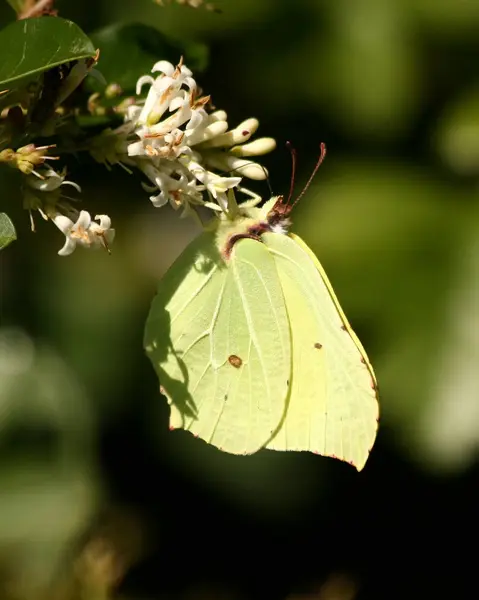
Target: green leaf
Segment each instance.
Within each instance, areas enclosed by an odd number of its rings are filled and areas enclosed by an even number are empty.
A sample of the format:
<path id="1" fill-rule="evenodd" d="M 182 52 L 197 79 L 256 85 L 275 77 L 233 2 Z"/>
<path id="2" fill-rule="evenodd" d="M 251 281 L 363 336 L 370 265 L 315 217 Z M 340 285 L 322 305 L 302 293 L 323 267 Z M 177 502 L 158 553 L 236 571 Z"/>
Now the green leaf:
<path id="1" fill-rule="evenodd" d="M 15 228 L 12 222 L 8 216 L 4 213 L 0 213 L 0 250 L 6 247 L 12 242 L 17 239 Z"/>
<path id="2" fill-rule="evenodd" d="M 95 56 L 96 50 L 91 41 L 75 23 L 58 17 L 44 17 L 19 20 L 12 23 L 0 31 L 0 55 L 3 59 L 0 63 L 0 90 L 16 87 L 52 68 L 63 64 Z"/>
<path id="3" fill-rule="evenodd" d="M 108 83 L 118 83 L 124 91 L 134 91 L 138 79 L 141 75 L 150 73 L 153 65 L 160 60 L 167 60 L 176 65 L 182 55 L 186 65 L 197 73 L 205 70 L 208 62 L 208 49 L 206 45 L 194 42 L 185 42 L 172 39 L 152 27 L 140 24 L 115 24 L 101 29 L 91 34 L 91 38 L 100 50 L 98 69 L 104 76 Z M 103 87 L 91 77 L 88 80 L 88 88 L 98 91 Z"/>

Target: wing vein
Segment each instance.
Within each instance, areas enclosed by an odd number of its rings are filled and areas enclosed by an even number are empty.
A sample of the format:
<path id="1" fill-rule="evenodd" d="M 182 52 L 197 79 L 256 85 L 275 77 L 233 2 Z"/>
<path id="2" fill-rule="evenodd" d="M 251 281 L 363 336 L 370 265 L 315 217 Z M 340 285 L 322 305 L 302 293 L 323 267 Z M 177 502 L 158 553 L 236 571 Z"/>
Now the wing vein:
<path id="1" fill-rule="evenodd" d="M 171 316 L 171 323 L 173 324 L 175 321 L 183 312 L 189 305 L 199 294 L 206 286 L 209 282 L 218 268 L 218 266 L 214 265 L 210 272 L 209 272 L 207 276 L 196 289 L 191 292 L 189 296 L 184 303 L 178 310 L 175 314 Z"/>

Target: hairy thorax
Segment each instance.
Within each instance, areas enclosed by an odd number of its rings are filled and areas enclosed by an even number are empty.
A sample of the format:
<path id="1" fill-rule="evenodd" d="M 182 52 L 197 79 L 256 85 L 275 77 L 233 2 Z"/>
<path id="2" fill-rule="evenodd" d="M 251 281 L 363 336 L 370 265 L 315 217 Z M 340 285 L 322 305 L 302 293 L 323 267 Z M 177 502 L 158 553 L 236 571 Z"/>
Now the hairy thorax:
<path id="1" fill-rule="evenodd" d="M 271 232 L 281 234 L 287 234 L 290 222 L 286 214 L 281 210 L 281 197 L 277 196 L 270 199 L 260 208 L 255 207 L 239 208 L 240 214 L 235 217 L 234 221 L 229 220 L 225 217 L 221 219 L 218 225 L 216 233 L 216 240 L 217 246 L 224 260 L 229 260 L 234 246 L 239 240 L 247 238 L 256 240 L 261 242 L 261 236 L 266 232 Z"/>

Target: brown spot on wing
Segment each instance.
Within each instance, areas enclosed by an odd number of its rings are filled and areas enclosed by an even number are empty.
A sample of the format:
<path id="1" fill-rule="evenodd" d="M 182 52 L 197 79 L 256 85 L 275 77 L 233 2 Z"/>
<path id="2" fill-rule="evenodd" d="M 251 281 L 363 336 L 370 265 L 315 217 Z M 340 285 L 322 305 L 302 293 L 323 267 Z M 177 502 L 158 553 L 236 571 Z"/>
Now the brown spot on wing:
<path id="1" fill-rule="evenodd" d="M 322 344 L 318 342 L 317 341 L 314 345 L 314 348 L 319 349 L 323 348 L 322 347 Z"/>
<path id="2" fill-rule="evenodd" d="M 243 362 L 241 358 L 236 355 L 230 355 L 228 358 L 229 363 L 234 367 L 236 368 L 240 368 Z"/>

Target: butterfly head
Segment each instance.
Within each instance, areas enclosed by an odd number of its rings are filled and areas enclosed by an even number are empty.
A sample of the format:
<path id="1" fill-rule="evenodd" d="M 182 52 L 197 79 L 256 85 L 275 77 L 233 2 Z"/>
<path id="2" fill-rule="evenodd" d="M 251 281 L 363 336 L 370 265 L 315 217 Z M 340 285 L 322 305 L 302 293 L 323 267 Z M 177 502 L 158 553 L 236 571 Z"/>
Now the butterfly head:
<path id="1" fill-rule="evenodd" d="M 282 196 L 273 196 L 260 208 L 246 206 L 241 210 L 239 218 L 233 223 L 222 227 L 217 237 L 221 253 L 226 261 L 230 258 L 234 245 L 242 239 L 249 238 L 262 242 L 261 236 L 268 232 L 280 234 L 286 234 L 291 224 L 290 214 L 295 206 L 307 190 L 313 179 L 326 154 L 325 143 L 321 143 L 321 152 L 313 172 L 299 196 L 291 203 L 294 182 L 295 168 L 295 150 L 291 149 L 293 164 L 291 186 L 287 200 Z"/>
<path id="2" fill-rule="evenodd" d="M 269 226 L 270 231 L 277 233 L 286 233 L 291 223 L 291 221 L 289 217 L 294 205 L 285 202 L 284 196 L 278 196 L 270 199 L 270 205 L 265 205 L 267 208 L 265 219 Z"/>

